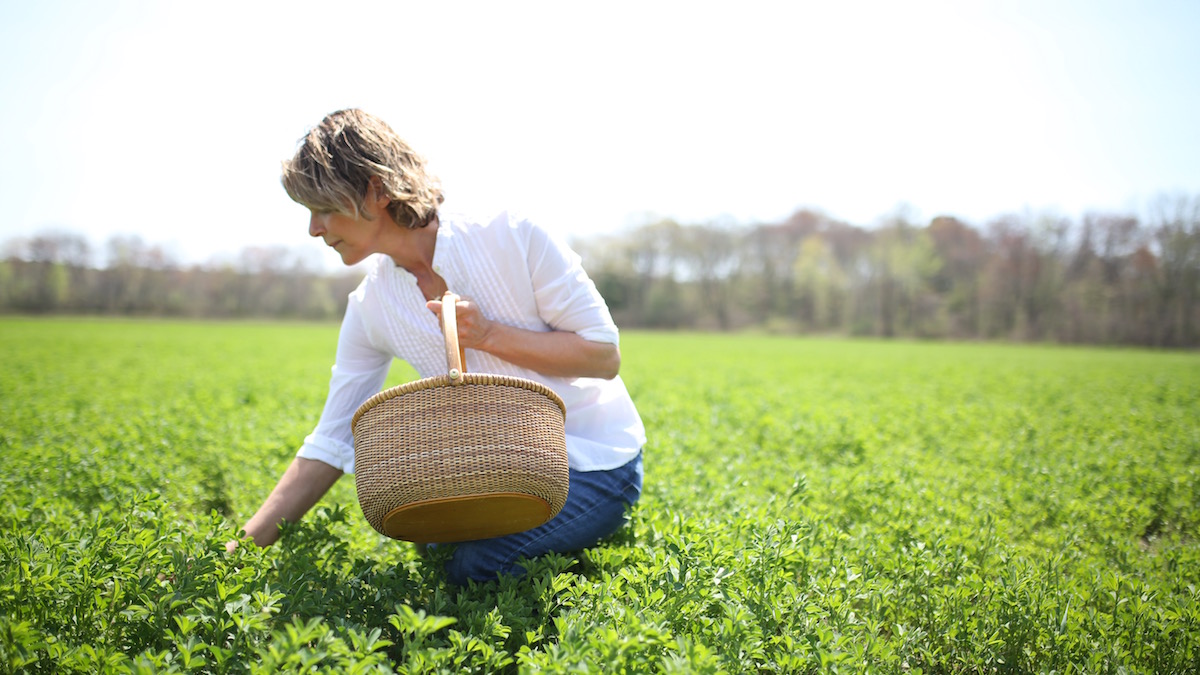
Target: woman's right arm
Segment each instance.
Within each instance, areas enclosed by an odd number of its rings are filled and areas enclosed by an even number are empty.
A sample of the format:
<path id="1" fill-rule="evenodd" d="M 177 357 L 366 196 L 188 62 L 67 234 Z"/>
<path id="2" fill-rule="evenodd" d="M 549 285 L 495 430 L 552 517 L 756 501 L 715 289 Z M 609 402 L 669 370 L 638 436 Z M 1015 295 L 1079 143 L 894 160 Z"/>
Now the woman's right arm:
<path id="1" fill-rule="evenodd" d="M 367 337 L 358 305 L 352 297 L 339 333 L 336 362 L 332 370 L 328 396 L 320 420 L 268 497 L 243 528 L 258 546 L 265 546 L 277 541 L 282 521 L 296 522 L 324 496 L 343 474 L 353 470 L 353 439 L 350 422 L 354 413 L 362 402 L 381 389 L 393 357 L 374 348 Z M 237 541 L 227 542 L 227 551 L 237 547 Z"/>
<path id="2" fill-rule="evenodd" d="M 266 500 L 244 526 L 245 533 L 259 546 L 265 547 L 275 542 L 279 536 L 279 527 L 282 521 L 297 522 L 332 487 L 343 474 L 342 470 L 321 461 L 295 457 Z M 237 542 L 228 542 L 227 551 L 236 548 Z"/>

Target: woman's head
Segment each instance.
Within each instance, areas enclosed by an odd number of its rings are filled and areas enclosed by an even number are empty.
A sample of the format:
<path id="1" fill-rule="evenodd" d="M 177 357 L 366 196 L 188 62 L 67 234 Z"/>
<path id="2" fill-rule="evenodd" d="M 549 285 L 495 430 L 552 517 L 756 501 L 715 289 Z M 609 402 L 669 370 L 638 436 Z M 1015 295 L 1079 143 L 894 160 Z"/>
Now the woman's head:
<path id="1" fill-rule="evenodd" d="M 431 222 L 444 198 L 437 179 L 427 173 L 424 159 L 415 153 L 383 120 L 357 109 L 346 109 L 329 114 L 302 139 L 293 158 L 283 162 L 281 182 L 293 200 L 317 212 L 333 212 L 357 216 L 362 210 L 372 185 L 391 201 L 386 209 L 397 224 L 411 228 L 423 227 Z"/>

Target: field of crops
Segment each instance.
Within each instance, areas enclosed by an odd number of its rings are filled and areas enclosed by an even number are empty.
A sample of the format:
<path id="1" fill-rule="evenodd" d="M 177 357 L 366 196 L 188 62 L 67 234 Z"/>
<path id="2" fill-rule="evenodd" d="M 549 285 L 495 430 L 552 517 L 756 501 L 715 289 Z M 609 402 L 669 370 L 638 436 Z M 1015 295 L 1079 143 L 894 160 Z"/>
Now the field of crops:
<path id="1" fill-rule="evenodd" d="M 267 494 L 322 408 L 337 325 L 1 319 L 0 384 L 0 672 L 480 672 L 706 673 L 725 672 L 1196 672 L 1200 660 L 1200 354 L 1045 347 L 823 340 L 756 336 L 632 333 L 623 336 L 623 375 L 648 426 L 645 493 L 627 528 L 592 551 L 535 561 L 527 577 L 458 589 L 407 544 L 382 539 L 360 517 L 351 479 L 343 479 L 315 511 L 273 547 L 224 553 L 224 543 Z M 398 363 L 389 383 L 410 380 L 412 371 Z"/>

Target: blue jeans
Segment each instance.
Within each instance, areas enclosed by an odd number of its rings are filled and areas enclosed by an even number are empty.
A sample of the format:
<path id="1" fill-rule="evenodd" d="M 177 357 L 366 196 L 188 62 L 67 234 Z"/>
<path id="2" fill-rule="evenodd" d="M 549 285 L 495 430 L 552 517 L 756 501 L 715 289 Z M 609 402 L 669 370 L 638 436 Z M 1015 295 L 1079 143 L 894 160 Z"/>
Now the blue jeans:
<path id="1" fill-rule="evenodd" d="M 625 510 L 639 499 L 643 481 L 643 464 L 641 453 L 625 465 L 608 471 L 580 472 L 570 468 L 568 497 L 562 509 L 552 520 L 532 530 L 496 538 L 454 544 L 453 557 L 445 564 L 449 580 L 456 585 L 465 585 L 468 579 L 487 581 L 496 579 L 498 575 L 521 575 L 526 571 L 516 563 L 521 558 L 532 558 L 548 552 L 569 553 L 589 547 L 618 530 L 625 523 Z"/>

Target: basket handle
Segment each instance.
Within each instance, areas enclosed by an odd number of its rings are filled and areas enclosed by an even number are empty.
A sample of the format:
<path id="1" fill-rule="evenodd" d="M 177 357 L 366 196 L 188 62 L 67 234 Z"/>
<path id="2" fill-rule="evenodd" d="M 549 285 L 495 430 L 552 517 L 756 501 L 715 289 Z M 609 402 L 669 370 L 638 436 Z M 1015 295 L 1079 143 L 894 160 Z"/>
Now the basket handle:
<path id="1" fill-rule="evenodd" d="M 445 341 L 448 370 L 448 376 L 453 384 L 459 384 L 463 381 L 462 374 L 466 373 L 465 360 L 465 351 L 459 343 L 457 332 L 456 303 L 460 297 L 450 291 L 446 291 L 442 298 L 442 308 L 441 312 L 442 328 Z"/>

